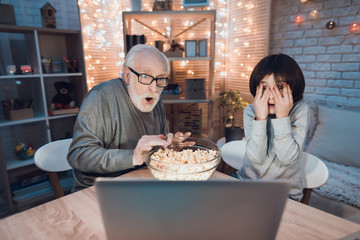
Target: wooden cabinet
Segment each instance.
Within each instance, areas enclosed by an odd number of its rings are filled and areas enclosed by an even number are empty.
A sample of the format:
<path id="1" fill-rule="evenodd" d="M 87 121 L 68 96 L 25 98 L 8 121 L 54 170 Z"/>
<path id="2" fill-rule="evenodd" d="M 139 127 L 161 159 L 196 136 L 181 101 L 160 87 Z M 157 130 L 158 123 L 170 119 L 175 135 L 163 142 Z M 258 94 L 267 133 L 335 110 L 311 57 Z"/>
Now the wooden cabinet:
<path id="1" fill-rule="evenodd" d="M 214 79 L 215 36 L 215 24 L 216 10 L 210 11 L 183 11 L 123 12 L 124 50 L 129 49 L 129 44 L 133 45 L 132 36 L 144 36 L 148 45 L 159 46 L 168 57 L 171 68 L 171 84 L 178 84 L 183 91 L 180 95 L 173 98 L 162 98 L 167 110 L 167 117 L 171 124 L 170 131 L 183 131 L 181 124 L 185 121 L 200 127 L 202 129 L 200 135 L 213 139 L 213 123 L 212 119 L 213 107 Z M 204 87 L 205 97 L 200 99 L 192 94 L 186 94 L 186 91 L 197 91 L 186 86 L 186 79 L 203 79 L 204 83 Z M 187 57 L 186 51 L 191 49 L 184 43 L 193 43 L 192 47 L 200 45 L 201 51 L 196 54 L 192 57 Z M 172 53 L 168 50 L 176 45 L 174 44 L 179 43 L 185 48 L 183 53 Z M 182 113 L 187 112 L 187 117 Z M 197 116 L 192 120 L 191 116 Z"/>
<path id="2" fill-rule="evenodd" d="M 87 91 L 84 68 L 81 35 L 80 31 L 24 27 L 5 25 L 0 25 L 0 100 L 3 106 L 0 112 L 0 174 L 1 186 L 5 200 L 8 202 L 10 209 L 16 209 L 41 199 L 45 192 L 44 187 L 33 185 L 24 187 L 19 184 L 19 179 L 27 174 L 30 174 L 37 170 L 33 157 L 26 159 L 21 159 L 15 154 L 14 147 L 21 142 L 32 145 L 36 149 L 49 142 L 60 139 L 72 137 L 72 133 L 77 113 L 76 109 L 72 109 L 69 114 L 49 114 L 49 107 L 53 98 L 57 92 L 53 84 L 61 81 L 69 83 L 74 87 L 70 95 L 75 102 L 75 106 L 79 107 Z M 6 105 L 10 101 L 11 111 L 5 110 Z M 45 195 L 51 194 L 51 186 Z M 15 106 L 16 102 L 20 102 L 20 106 Z"/>

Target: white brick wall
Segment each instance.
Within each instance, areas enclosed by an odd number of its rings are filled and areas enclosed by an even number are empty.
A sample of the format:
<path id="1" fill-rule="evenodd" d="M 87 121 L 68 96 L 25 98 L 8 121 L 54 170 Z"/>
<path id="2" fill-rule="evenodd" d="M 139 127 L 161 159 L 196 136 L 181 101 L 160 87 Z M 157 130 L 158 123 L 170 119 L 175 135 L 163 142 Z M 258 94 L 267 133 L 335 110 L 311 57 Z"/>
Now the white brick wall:
<path id="1" fill-rule="evenodd" d="M 57 29 L 61 29 L 80 30 L 80 21 L 78 11 L 77 0 L 14 0 L 2 0 L 1 3 L 4 4 L 11 4 L 14 8 L 16 19 L 16 25 L 23 26 L 42 27 L 41 18 L 40 8 L 48 2 L 55 8 L 56 12 L 56 19 Z"/>
<path id="2" fill-rule="evenodd" d="M 360 32 L 352 33 L 349 30 L 349 25 L 355 20 L 360 22 L 360 0 L 319 0 L 302 3 L 298 0 L 272 0 L 272 14 L 270 44 L 270 53 L 274 54 L 279 53 L 284 53 L 289 55 L 297 61 L 302 69 L 306 80 L 305 98 L 314 98 L 328 102 L 334 102 L 345 105 L 349 105 L 360 108 Z M 294 22 L 294 18 L 297 14 L 301 14 L 304 18 L 304 22 L 298 27 Z M 336 26 L 333 30 L 326 29 L 325 24 L 331 20 L 335 20 Z M 311 16 L 311 11 L 317 8 L 319 12 L 316 18 Z"/>

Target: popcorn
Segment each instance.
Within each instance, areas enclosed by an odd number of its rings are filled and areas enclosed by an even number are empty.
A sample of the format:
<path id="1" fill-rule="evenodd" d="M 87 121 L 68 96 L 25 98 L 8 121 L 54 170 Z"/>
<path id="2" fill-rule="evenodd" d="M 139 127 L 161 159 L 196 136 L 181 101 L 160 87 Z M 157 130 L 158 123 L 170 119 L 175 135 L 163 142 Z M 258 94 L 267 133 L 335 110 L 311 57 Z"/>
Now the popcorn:
<path id="1" fill-rule="evenodd" d="M 219 162 L 219 156 L 217 156 L 217 152 L 213 150 L 204 150 L 198 149 L 194 150 L 190 149 L 185 149 L 179 152 L 172 149 L 159 149 L 150 156 L 150 162 L 149 166 L 153 174 L 157 179 L 166 180 L 204 180 L 208 179 L 215 170 Z"/>

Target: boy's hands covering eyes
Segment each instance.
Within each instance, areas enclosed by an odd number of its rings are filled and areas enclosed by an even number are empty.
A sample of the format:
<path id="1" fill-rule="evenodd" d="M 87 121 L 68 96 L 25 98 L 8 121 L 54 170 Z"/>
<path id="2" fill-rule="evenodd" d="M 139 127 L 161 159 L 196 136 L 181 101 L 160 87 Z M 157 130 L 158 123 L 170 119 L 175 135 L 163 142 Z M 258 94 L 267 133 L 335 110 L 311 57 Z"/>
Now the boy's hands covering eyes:
<path id="1" fill-rule="evenodd" d="M 288 117 L 290 111 L 293 106 L 293 101 L 292 92 L 289 85 L 286 83 L 283 84 L 283 89 L 282 94 L 277 86 L 275 86 L 272 90 L 271 89 L 275 104 L 275 110 L 276 118 L 279 118 Z"/>
<path id="2" fill-rule="evenodd" d="M 253 104 L 255 109 L 256 119 L 257 120 L 263 120 L 267 119 L 268 114 L 268 104 L 269 98 L 271 94 L 271 91 L 269 86 L 268 85 L 263 93 L 263 87 L 264 87 L 262 83 L 260 83 L 258 87 L 257 85 L 256 93 Z"/>

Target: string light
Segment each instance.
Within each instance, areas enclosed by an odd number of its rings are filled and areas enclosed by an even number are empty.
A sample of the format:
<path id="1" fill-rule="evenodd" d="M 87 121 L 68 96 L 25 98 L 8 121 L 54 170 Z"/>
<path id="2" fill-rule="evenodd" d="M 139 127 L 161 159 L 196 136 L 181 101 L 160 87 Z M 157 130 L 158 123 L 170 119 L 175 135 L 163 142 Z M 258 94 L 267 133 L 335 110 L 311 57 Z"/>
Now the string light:
<path id="1" fill-rule="evenodd" d="M 318 17 L 318 13 L 319 13 L 318 9 L 313 9 L 315 10 L 312 10 L 310 14 L 313 18 L 317 18 Z"/>
<path id="2" fill-rule="evenodd" d="M 297 25 L 300 25 L 304 20 L 303 16 L 299 14 L 300 15 L 295 16 L 294 21 Z"/>
<path id="3" fill-rule="evenodd" d="M 108 76 L 113 75 L 118 75 L 121 69 L 125 55 L 124 51 L 123 34 L 122 11 L 130 10 L 129 5 L 131 1 L 103 0 L 79 0 L 78 3 L 81 17 L 82 31 L 84 42 L 84 55 L 86 64 L 88 85 L 90 88 L 101 81 L 108 80 Z M 253 37 L 258 30 L 253 26 L 254 16 L 254 10 L 257 6 L 256 1 L 248 1 L 240 0 L 233 3 L 227 0 L 209 0 L 208 10 L 217 9 L 215 39 L 215 72 L 223 78 L 228 76 L 231 73 L 244 79 L 248 78 L 253 67 L 247 63 L 256 62 L 250 52 L 253 52 L 256 47 L 256 43 Z M 149 20 L 147 24 L 155 28 L 165 25 L 169 25 L 159 30 L 164 36 L 171 36 L 173 30 L 171 27 L 173 23 L 170 18 L 166 17 Z M 144 35 L 149 37 L 147 44 L 155 46 L 154 38 L 160 36 L 144 25 L 141 29 Z M 188 70 L 191 66 L 188 61 L 181 61 L 178 65 L 185 70 L 185 74 L 196 75 L 196 69 L 192 70 Z M 228 10 L 233 6 L 238 7 L 242 17 L 228 17 Z M 152 11 L 153 2 L 149 0 L 144 0 L 142 6 L 142 11 Z M 193 25 L 198 21 L 184 20 L 176 23 L 188 27 Z M 238 62 L 244 62 L 229 67 L 229 61 L 232 57 L 236 57 Z M 198 35 L 195 30 L 186 34 L 188 38 L 194 38 Z M 208 29 L 201 35 L 211 37 L 212 33 Z M 183 7 L 173 4 L 173 10 L 179 10 L 184 9 Z M 235 37 L 229 40 L 229 32 L 236 32 Z M 164 42 L 164 50 L 170 47 L 169 43 Z M 132 21 L 133 26 L 137 24 L 133 19 Z M 235 44 L 232 50 L 230 44 Z M 101 79 L 102 76 L 107 79 Z M 182 41 L 180 45 L 184 45 Z"/>
<path id="4" fill-rule="evenodd" d="M 352 33 L 353 32 L 359 31 L 360 27 L 360 26 L 358 22 L 353 22 L 349 27 L 349 29 Z"/>
<path id="5" fill-rule="evenodd" d="M 334 21 L 329 21 L 328 23 L 327 21 L 326 27 L 327 29 L 331 29 L 335 28 L 336 25 Z"/>

